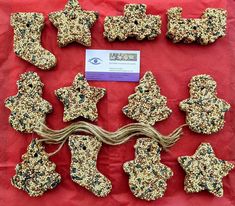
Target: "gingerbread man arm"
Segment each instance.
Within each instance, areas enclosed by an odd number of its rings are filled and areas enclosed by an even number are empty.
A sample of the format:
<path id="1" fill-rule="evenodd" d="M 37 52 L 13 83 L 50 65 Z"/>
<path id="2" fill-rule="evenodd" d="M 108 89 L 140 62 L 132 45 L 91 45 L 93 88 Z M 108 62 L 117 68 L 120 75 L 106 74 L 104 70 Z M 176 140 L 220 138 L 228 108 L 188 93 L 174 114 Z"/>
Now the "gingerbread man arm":
<path id="1" fill-rule="evenodd" d="M 133 160 L 128 162 L 127 162 L 123 164 L 123 168 L 126 173 L 130 173 L 130 171 L 134 169 L 134 161 Z"/>
<path id="2" fill-rule="evenodd" d="M 51 111 L 52 111 L 52 105 L 47 101 L 42 99 L 41 103 L 39 104 L 41 104 L 41 108 L 43 108 L 43 110 L 47 113 Z"/>
<path id="3" fill-rule="evenodd" d="M 179 106 L 182 111 L 187 111 L 185 112 L 189 111 L 189 108 L 191 104 L 190 101 L 190 99 L 186 99 L 186 100 L 180 102 Z"/>
<path id="4" fill-rule="evenodd" d="M 223 99 L 219 99 L 219 100 L 221 104 L 221 110 L 224 112 L 228 111 L 230 108 L 231 107 L 230 104 L 229 104 L 225 101 Z"/>
<path id="5" fill-rule="evenodd" d="M 5 100 L 5 106 L 9 109 L 13 109 L 16 104 L 16 101 L 17 97 L 15 96 L 11 96 Z"/>

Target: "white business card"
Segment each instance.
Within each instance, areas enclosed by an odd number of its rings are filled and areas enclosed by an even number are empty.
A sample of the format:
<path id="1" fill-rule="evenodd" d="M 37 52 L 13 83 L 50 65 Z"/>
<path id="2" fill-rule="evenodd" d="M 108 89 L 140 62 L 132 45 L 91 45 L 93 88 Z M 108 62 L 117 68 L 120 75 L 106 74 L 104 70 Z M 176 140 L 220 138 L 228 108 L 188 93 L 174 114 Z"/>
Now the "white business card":
<path id="1" fill-rule="evenodd" d="M 86 49 L 85 72 L 86 80 L 112 81 L 126 81 L 137 82 L 139 81 L 140 65 L 140 51 L 122 50 L 100 50 Z"/>

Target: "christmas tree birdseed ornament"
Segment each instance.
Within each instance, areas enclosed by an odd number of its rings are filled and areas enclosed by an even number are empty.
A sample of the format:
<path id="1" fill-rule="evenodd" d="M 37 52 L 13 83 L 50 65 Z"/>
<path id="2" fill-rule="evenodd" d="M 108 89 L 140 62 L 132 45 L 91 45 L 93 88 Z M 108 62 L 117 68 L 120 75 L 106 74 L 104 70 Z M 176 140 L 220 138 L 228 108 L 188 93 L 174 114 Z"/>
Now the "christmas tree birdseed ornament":
<path id="1" fill-rule="evenodd" d="M 102 143 L 95 136 L 87 135 L 71 135 L 69 138 L 69 145 L 71 152 L 71 163 L 70 172 L 72 180 L 81 186 L 87 189 L 97 196 L 101 197 L 105 197 L 110 193 L 112 186 L 111 181 L 98 171 L 96 164 L 97 164 L 97 158 L 100 148 L 101 150 Z"/>
<path id="2" fill-rule="evenodd" d="M 203 75 L 197 75 L 192 78 L 189 85 L 190 91 L 190 98 L 180 102 L 179 106 L 181 110 L 186 112 L 186 122 L 191 130 L 198 133 L 207 134 L 211 134 L 217 132 L 223 128 L 224 124 L 224 120 L 225 112 L 230 109 L 230 105 L 225 101 L 217 97 L 216 87 L 217 87 L 216 81 L 209 75 L 201 74 Z"/>
<path id="3" fill-rule="evenodd" d="M 89 85 L 87 81 L 82 74 L 78 73 L 75 78 L 72 84 L 72 86 L 61 88 L 55 91 L 55 93 L 58 98 L 64 105 L 64 114 L 63 121 L 65 122 L 73 120 L 79 117 L 83 117 L 92 121 L 96 120 L 98 117 L 98 113 L 96 105 L 101 98 L 105 95 L 106 91 L 104 88 L 98 88 L 89 86 Z"/>
<path id="4" fill-rule="evenodd" d="M 93 25 L 98 18 L 98 13 L 94 11 L 86 11 L 82 9 L 77 0 L 68 0 L 67 4 L 65 6 L 64 10 L 59 11 L 55 12 L 49 14 L 49 19 L 53 24 L 54 26 L 58 28 L 58 32 L 57 41 L 60 47 L 63 47 L 70 43 L 75 42 L 79 43 L 85 46 L 91 46 L 91 34 L 90 30 Z"/>
<path id="5" fill-rule="evenodd" d="M 135 147 L 135 159 L 128 162 L 124 163 L 123 168 L 125 172 L 129 175 L 129 186 L 132 193 L 137 197 L 141 199 L 148 200 L 148 201 L 157 199 L 163 196 L 165 191 L 167 188 L 167 184 L 166 182 L 173 174 L 172 170 L 168 167 L 160 162 L 161 158 L 160 157 L 160 153 L 161 149 L 159 146 L 157 141 L 149 138 L 138 138 Z"/>
<path id="6" fill-rule="evenodd" d="M 146 14 L 146 5 L 144 4 L 126 4 L 124 7 L 124 16 L 107 16 L 104 21 L 104 35 L 108 40 L 109 41 L 113 41 L 116 39 L 118 39 L 122 41 L 126 40 L 128 37 L 134 37 L 138 40 L 142 40 L 146 38 L 149 40 L 152 40 L 156 38 L 161 32 L 161 17 L 157 15 Z"/>
<path id="7" fill-rule="evenodd" d="M 31 196 L 40 196 L 49 189 L 53 189 L 59 184 L 61 180 L 61 176 L 55 171 L 56 165 L 49 160 L 49 156 L 45 151 L 43 145 L 37 139 L 33 139 L 28 148 L 26 153 L 22 157 L 23 161 L 16 166 L 16 174 L 11 181 L 12 185 L 19 189 L 23 190 Z"/>
<path id="8" fill-rule="evenodd" d="M 43 14 L 39 13 L 26 13 L 20 12 L 11 14 L 10 23 L 14 30 L 14 51 L 16 55 L 25 60 L 29 62 L 35 66 L 43 70 L 47 70 L 50 69 L 56 65 L 56 59 L 54 55 L 50 52 L 42 47 L 41 42 L 41 34 L 44 24 L 44 19 Z"/>
<path id="9" fill-rule="evenodd" d="M 135 93 L 129 96 L 128 99 L 128 105 L 124 106 L 122 110 L 124 114 L 130 118 L 143 123 L 150 125 L 154 125 L 156 122 L 161 121 L 167 118 L 168 118 L 172 111 L 167 106 L 167 98 L 164 96 L 160 94 L 160 87 L 156 84 L 156 80 L 152 73 L 153 72 L 147 71 L 140 81 L 138 86 L 135 89 Z"/>
<path id="10" fill-rule="evenodd" d="M 194 155 L 190 156 L 183 156 L 178 158 L 178 161 L 186 173 L 184 184 L 184 188 L 187 193 L 199 192 L 203 190 L 206 190 L 214 195 L 218 197 L 223 197 L 223 187 L 222 178 L 228 175 L 229 171 L 233 169 L 234 165 L 224 160 L 218 159 L 215 155 L 212 146 L 208 143 L 202 143 L 196 151 Z"/>
<path id="11" fill-rule="evenodd" d="M 170 39 L 175 43 L 181 42 L 185 43 L 189 43 L 196 42 L 202 45 L 206 45 L 215 42 L 219 38 L 225 36 L 226 32 L 226 22 L 227 14 L 226 10 L 220 9 L 211 8 L 207 8 L 202 14 L 201 18 L 194 18 L 196 19 L 191 18 L 187 19 L 188 18 L 182 18 L 182 7 L 174 7 L 167 11 L 168 22 L 167 27 L 168 27 L 167 36 Z"/>
<path id="12" fill-rule="evenodd" d="M 40 126 L 40 124 L 45 122 L 46 115 L 53 110 L 51 104 L 42 98 L 42 89 L 44 85 L 41 81 L 39 76 L 34 72 L 25 72 L 27 73 L 21 74 L 20 79 L 17 81 L 18 91 L 17 95 L 11 96 L 5 100 L 5 106 L 12 111 L 9 117 L 9 122 L 12 127 L 18 131 L 32 133 L 36 127 Z"/>

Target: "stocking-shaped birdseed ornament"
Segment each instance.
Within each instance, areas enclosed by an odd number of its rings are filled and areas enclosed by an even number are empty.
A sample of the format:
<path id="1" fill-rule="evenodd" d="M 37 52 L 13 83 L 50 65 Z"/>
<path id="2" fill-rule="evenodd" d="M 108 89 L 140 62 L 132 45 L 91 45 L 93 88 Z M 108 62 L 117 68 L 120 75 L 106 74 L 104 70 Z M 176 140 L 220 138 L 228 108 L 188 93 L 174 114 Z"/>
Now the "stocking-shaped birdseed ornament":
<path id="1" fill-rule="evenodd" d="M 106 196 L 110 193 L 112 186 L 110 180 L 108 179 L 102 174 L 98 171 L 96 166 L 98 153 L 102 145 L 103 144 L 93 136 L 81 135 L 73 135 L 69 137 L 69 144 L 71 151 L 72 156 L 71 159 L 71 166 L 70 171 L 72 180 L 81 186 L 87 189 L 97 196 L 102 197 Z"/>

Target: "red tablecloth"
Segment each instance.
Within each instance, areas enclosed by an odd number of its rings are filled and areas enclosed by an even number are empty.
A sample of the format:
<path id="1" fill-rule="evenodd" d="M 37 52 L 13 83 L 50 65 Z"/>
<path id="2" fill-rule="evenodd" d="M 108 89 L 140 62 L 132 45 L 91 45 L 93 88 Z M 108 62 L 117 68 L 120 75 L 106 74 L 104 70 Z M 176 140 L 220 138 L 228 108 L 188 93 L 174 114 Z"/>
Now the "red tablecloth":
<path id="1" fill-rule="evenodd" d="M 192 205 L 228 206 L 235 205 L 235 170 L 231 171 L 229 175 L 223 179 L 224 189 L 224 194 L 223 198 L 217 198 L 207 192 L 203 192 L 187 195 L 183 189 L 184 173 L 177 161 L 177 157 L 183 155 L 192 155 L 201 142 L 210 142 L 219 158 L 235 162 L 235 109 L 235 0 L 189 0 L 185 1 L 173 0 L 144 1 L 136 0 L 100 0 L 80 1 L 82 7 L 87 10 L 97 10 L 101 15 L 92 30 L 92 49 L 100 49 L 141 50 L 141 76 L 149 69 L 154 73 L 161 88 L 162 94 L 168 97 L 168 105 L 173 111 L 172 115 L 166 120 L 154 126 L 161 132 L 167 134 L 185 121 L 185 114 L 179 110 L 178 105 L 181 100 L 189 97 L 187 84 L 193 75 L 200 74 L 210 74 L 218 82 L 218 96 L 229 102 L 232 106 L 231 110 L 226 114 L 226 123 L 224 128 L 221 132 L 209 136 L 196 134 L 185 128 L 183 137 L 167 152 L 162 152 L 162 162 L 172 168 L 174 175 L 168 182 L 168 188 L 164 197 L 155 201 L 148 202 L 135 198 L 130 191 L 128 185 L 128 178 L 121 167 L 123 163 L 134 158 L 134 139 L 120 146 L 113 146 L 103 145 L 98 160 L 98 169 L 112 181 L 113 188 L 111 193 L 106 198 L 98 198 L 88 191 L 71 181 L 69 172 L 70 160 L 71 156 L 67 145 L 56 155 L 50 159 L 57 164 L 57 171 L 62 175 L 62 181 L 55 190 L 46 192 L 42 197 L 36 198 L 29 197 L 28 194 L 11 186 L 10 179 L 15 173 L 15 165 L 21 161 L 21 155 L 25 152 L 28 145 L 34 135 L 29 135 L 17 132 L 8 123 L 9 110 L 4 107 L 4 99 L 17 93 L 16 82 L 20 74 L 29 71 L 36 71 L 45 85 L 43 95 L 53 106 L 53 112 L 47 117 L 47 125 L 55 129 L 61 128 L 69 124 L 62 123 L 63 105 L 54 94 L 54 90 L 64 86 L 70 85 L 75 75 L 79 72 L 84 73 L 85 47 L 75 43 L 63 48 L 59 48 L 56 41 L 57 29 L 49 22 L 47 14 L 64 8 L 66 0 L 51 1 L 47 0 L 0 0 L 0 105 L 1 109 L 0 116 L 0 206 L 50 206 L 55 205 L 59 206 L 102 205 L 112 206 L 121 205 L 160 205 L 164 206 L 173 205 L 187 206 Z M 227 31 L 227 36 L 208 46 L 174 44 L 165 38 L 166 28 L 166 9 L 175 6 L 183 6 L 183 17 L 199 17 L 205 8 L 212 7 L 220 7 L 228 10 Z M 19 11 L 24 12 L 42 12 L 46 17 L 45 26 L 42 35 L 42 44 L 56 55 L 58 62 L 57 66 L 51 71 L 42 71 L 17 57 L 13 51 L 13 30 L 9 23 L 10 13 Z M 110 43 L 103 38 L 103 23 L 105 15 L 121 15 L 125 3 L 147 3 L 147 13 L 161 15 L 163 21 L 162 34 L 155 41 L 137 41 L 132 39 L 124 42 L 116 42 Z M 109 82 L 90 82 L 91 85 L 107 88 L 107 95 L 99 102 L 99 118 L 97 124 L 108 130 L 113 131 L 126 124 L 133 122 L 121 113 L 121 108 L 127 104 L 127 97 L 132 93 L 137 83 Z M 53 151 L 56 147 L 48 146 L 46 151 Z"/>

